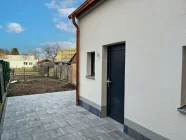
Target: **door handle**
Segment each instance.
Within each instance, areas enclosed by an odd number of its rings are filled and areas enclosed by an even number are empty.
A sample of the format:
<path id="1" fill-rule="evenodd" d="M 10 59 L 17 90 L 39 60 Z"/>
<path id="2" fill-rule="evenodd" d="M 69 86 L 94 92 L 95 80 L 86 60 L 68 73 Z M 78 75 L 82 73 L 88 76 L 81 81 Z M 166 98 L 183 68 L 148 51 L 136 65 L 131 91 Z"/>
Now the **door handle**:
<path id="1" fill-rule="evenodd" d="M 108 77 L 108 80 L 106 81 L 107 83 L 108 88 L 111 83 L 111 82 Z"/>

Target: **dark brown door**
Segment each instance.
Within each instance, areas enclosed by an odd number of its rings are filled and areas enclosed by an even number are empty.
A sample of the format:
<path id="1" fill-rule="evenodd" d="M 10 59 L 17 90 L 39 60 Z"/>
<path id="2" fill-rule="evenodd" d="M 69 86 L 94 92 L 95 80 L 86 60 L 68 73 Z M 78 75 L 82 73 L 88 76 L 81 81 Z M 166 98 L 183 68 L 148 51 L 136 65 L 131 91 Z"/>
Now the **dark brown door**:
<path id="1" fill-rule="evenodd" d="M 120 45 L 115 45 L 108 48 L 108 74 L 107 78 L 108 96 L 107 100 L 108 106 L 107 110 L 108 112 L 108 116 L 109 116 L 115 120 L 123 124 L 124 122 L 124 89 L 125 71 L 125 44 L 118 44 Z"/>

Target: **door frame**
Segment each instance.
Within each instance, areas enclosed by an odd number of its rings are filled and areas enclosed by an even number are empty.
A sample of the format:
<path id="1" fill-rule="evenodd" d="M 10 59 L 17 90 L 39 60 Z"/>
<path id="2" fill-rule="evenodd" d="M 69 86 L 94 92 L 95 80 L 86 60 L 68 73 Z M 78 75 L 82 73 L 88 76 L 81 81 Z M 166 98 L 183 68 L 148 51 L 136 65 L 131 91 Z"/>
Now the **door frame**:
<path id="1" fill-rule="evenodd" d="M 120 42 L 114 43 L 107 45 L 106 44 L 107 54 L 107 64 L 106 71 L 107 69 L 106 78 L 106 82 L 109 75 L 109 68 L 110 64 L 109 57 L 109 51 L 110 47 L 119 45 L 123 45 L 123 47 L 125 51 L 125 59 L 126 57 L 126 45 L 125 41 Z M 110 103 L 109 103 L 111 99 L 110 98 L 110 92 L 108 87 L 106 83 L 106 89 L 107 93 L 106 91 L 107 96 L 106 94 L 107 99 L 106 97 L 107 109 L 107 116 L 109 116 L 109 114 L 110 108 L 109 110 L 110 106 Z M 124 105 L 124 111 L 125 109 L 124 103 L 125 105 L 125 76 L 124 77 L 124 94 L 123 92 L 124 96 L 124 100 L 123 98 L 124 104 L 123 103 L 123 107 Z M 124 113 L 123 116 L 125 116 L 125 112 L 122 113 Z M 124 122 L 124 117 L 123 119 L 123 124 Z M 124 71 L 125 73 L 125 69 Z M 124 72 L 124 76 L 125 74 Z"/>

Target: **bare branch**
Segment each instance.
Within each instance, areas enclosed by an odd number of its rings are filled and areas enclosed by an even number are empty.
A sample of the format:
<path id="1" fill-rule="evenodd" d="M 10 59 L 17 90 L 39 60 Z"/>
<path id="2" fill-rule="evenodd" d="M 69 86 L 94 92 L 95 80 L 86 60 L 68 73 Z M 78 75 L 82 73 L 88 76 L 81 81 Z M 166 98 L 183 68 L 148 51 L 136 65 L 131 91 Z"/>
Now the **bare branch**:
<path id="1" fill-rule="evenodd" d="M 53 45 L 50 45 L 46 44 L 43 49 L 45 51 L 46 55 L 46 57 L 50 58 L 51 60 L 52 58 L 53 63 L 56 59 L 56 57 L 60 48 L 59 44 L 57 43 Z"/>
<path id="2" fill-rule="evenodd" d="M 39 55 L 39 51 L 32 49 L 34 50 L 31 49 L 29 50 L 27 50 L 22 53 L 22 57 L 25 59 L 27 59 L 31 56 L 34 56 L 34 59 L 38 59 Z"/>

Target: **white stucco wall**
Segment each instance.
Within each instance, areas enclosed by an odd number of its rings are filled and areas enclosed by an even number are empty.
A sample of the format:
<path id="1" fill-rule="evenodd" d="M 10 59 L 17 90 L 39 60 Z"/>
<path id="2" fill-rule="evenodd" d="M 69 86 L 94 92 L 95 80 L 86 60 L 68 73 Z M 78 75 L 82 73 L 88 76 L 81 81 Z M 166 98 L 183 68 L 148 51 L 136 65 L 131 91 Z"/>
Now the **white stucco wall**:
<path id="1" fill-rule="evenodd" d="M 8 61 L 10 64 L 10 68 L 25 68 L 23 67 L 27 68 L 32 67 L 36 64 L 37 60 L 30 60 L 22 61 L 18 61 L 8 60 Z M 27 62 L 28 64 L 26 65 L 24 65 L 24 62 Z M 29 65 L 29 64 L 30 61 L 32 64 L 33 65 Z"/>
<path id="2" fill-rule="evenodd" d="M 79 19 L 80 31 L 80 95 L 85 98 L 94 102 L 99 105 L 106 105 L 105 100 L 101 101 L 102 91 L 102 64 L 103 45 L 122 41 L 126 41 L 126 66 L 125 89 L 125 118 L 126 118 L 167 138 L 174 140 L 185 140 L 186 136 L 186 129 L 185 124 L 186 120 L 186 116 L 179 113 L 176 109 L 180 106 L 181 96 L 181 81 L 182 59 L 182 46 L 186 45 L 186 0 L 108 0 L 92 11 Z M 86 79 L 87 67 L 87 53 L 92 51 L 96 51 L 100 53 L 100 56 L 95 59 L 96 63 L 95 67 L 95 80 Z"/>
<path id="3" fill-rule="evenodd" d="M 33 57 L 35 56 L 29 55 L 30 56 L 18 55 L 7 55 L 7 58 L 3 60 L 10 62 L 8 63 L 10 63 L 10 68 L 19 68 L 28 67 L 32 67 L 36 64 L 38 60 Z M 27 62 L 27 65 L 24 65 L 24 62 Z M 29 63 L 32 63 L 32 65 L 29 65 Z"/>

